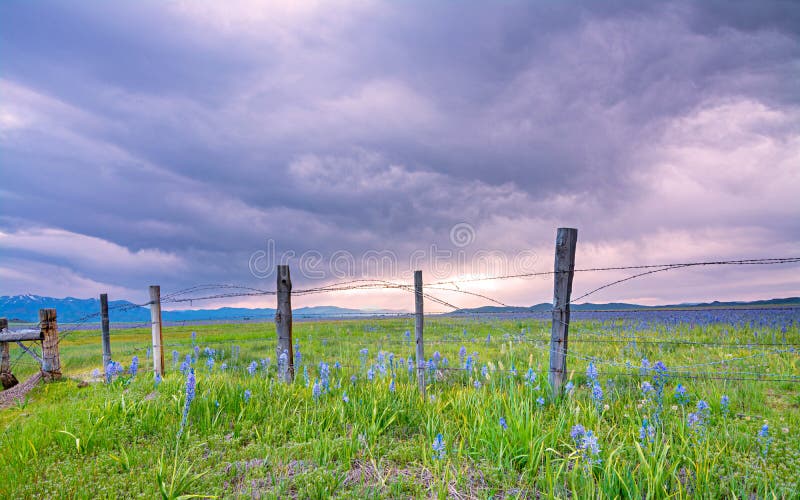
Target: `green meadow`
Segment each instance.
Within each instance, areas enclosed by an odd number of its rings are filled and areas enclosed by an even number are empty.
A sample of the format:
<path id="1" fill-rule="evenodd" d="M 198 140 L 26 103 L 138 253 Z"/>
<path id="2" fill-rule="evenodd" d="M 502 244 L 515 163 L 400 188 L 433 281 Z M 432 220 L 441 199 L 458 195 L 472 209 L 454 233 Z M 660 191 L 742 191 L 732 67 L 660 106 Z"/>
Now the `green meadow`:
<path id="1" fill-rule="evenodd" d="M 464 319 L 431 317 L 425 324 L 426 396 L 418 392 L 413 356 L 413 319 L 373 319 L 295 323 L 296 371 L 294 384 L 280 382 L 274 324 L 264 323 L 169 327 L 164 330 L 166 376 L 156 384 L 149 354 L 150 330 L 112 330 L 112 353 L 124 370 L 107 384 L 103 372 L 99 331 L 69 331 L 60 345 L 64 380 L 38 386 L 24 399 L 0 411 L 0 497 L 5 498 L 279 498 L 800 498 L 800 356 L 790 345 L 799 339 L 796 320 L 787 329 L 726 323 L 682 321 L 665 324 L 576 320 L 571 325 L 568 363 L 570 391 L 555 398 L 548 385 L 550 323 L 533 319 Z M 21 382 L 39 369 L 26 354 L 13 368 Z M 187 381 L 192 371 L 196 385 L 187 406 Z M 140 361 L 136 375 L 130 374 L 133 355 Z M 12 360 L 19 357 L 18 347 L 12 346 Z"/>

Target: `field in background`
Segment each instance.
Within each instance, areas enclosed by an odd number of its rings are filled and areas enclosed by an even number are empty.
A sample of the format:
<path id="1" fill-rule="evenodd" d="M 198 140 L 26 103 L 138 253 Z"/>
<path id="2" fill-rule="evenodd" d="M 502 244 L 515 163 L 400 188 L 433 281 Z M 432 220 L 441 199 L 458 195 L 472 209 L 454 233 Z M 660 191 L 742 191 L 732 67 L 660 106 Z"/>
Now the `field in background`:
<path id="1" fill-rule="evenodd" d="M 225 497 L 275 496 L 444 497 L 628 496 L 643 497 L 796 496 L 800 466 L 800 373 L 798 311 L 715 311 L 699 313 L 622 314 L 575 319 L 570 327 L 569 366 L 573 389 L 563 400 L 555 402 L 547 390 L 550 322 L 527 318 L 426 318 L 427 397 L 421 398 L 407 360 L 414 353 L 413 318 L 295 323 L 294 338 L 299 353 L 295 384 L 278 383 L 273 324 L 202 325 L 164 329 L 166 376 L 156 387 L 148 357 L 149 329 L 112 331 L 112 354 L 127 369 L 110 384 L 102 383 L 101 349 L 98 331 L 71 332 L 61 344 L 62 368 L 71 380 L 40 386 L 15 407 L 0 411 L 2 426 L 0 475 L 15 480 L 0 483 L 0 497 L 67 497 L 175 496 L 192 493 Z M 188 354 L 196 377 L 196 393 L 179 437 L 187 393 L 187 370 L 179 371 Z M 38 369 L 27 355 L 13 369 L 20 381 Z M 135 377 L 128 374 L 134 354 L 141 365 Z M 78 388 L 75 380 L 92 380 L 88 387 Z"/>

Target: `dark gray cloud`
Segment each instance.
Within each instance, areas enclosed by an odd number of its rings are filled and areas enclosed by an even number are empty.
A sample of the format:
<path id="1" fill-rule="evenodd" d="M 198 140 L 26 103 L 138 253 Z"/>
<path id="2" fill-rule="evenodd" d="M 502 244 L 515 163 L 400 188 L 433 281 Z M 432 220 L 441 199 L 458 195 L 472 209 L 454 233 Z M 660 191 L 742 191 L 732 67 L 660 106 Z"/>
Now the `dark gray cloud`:
<path id="1" fill-rule="evenodd" d="M 789 2 L 618 2 L 599 3 L 509 2 L 491 6 L 477 2 L 312 4 L 180 2 L 8 2 L 0 4 L 0 146 L 2 150 L 2 250 L 17 261 L 64 268 L 92 285 L 136 289 L 153 280 L 177 287 L 202 281 L 252 281 L 246 262 L 271 237 L 282 250 L 317 250 L 327 256 L 338 250 L 393 249 L 403 256 L 434 243 L 447 247 L 450 226 L 465 220 L 478 229 L 478 246 L 510 252 L 533 248 L 546 253 L 556 225 L 578 225 L 592 259 L 622 260 L 627 249 L 645 260 L 764 253 L 798 252 L 800 239 L 797 162 L 800 157 L 800 94 L 795 90 L 800 63 L 800 8 Z M 23 292 L 28 282 L 6 269 L 7 293 Z M 38 250 L 32 241 L 54 242 L 73 251 Z M 734 295 L 746 289 L 721 286 L 710 293 Z M 88 253 L 115 266 L 93 265 L 83 257 Z M 654 300 L 679 294 L 649 291 Z"/>

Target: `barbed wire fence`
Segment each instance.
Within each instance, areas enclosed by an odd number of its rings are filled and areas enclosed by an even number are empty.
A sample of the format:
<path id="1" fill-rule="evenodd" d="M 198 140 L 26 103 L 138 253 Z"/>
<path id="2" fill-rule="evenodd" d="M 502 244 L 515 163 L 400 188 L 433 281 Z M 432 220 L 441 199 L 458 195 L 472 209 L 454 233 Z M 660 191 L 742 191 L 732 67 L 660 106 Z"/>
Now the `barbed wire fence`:
<path id="1" fill-rule="evenodd" d="M 572 263 L 565 268 L 552 271 L 466 278 L 457 280 L 439 280 L 416 287 L 412 284 L 379 279 L 356 279 L 289 291 L 291 297 L 358 291 L 395 290 L 417 295 L 447 310 L 404 312 L 343 312 L 336 315 L 307 313 L 294 315 L 299 320 L 336 319 L 377 319 L 388 318 L 411 321 L 404 339 L 391 338 L 395 330 L 386 330 L 386 338 L 372 330 L 364 335 L 332 339 L 324 338 L 324 343 L 364 347 L 377 345 L 379 350 L 397 345 L 414 352 L 417 342 L 425 347 L 463 345 L 494 345 L 501 343 L 526 346 L 550 356 L 550 381 L 556 393 L 561 392 L 567 372 L 567 358 L 601 367 L 600 374 L 609 377 L 648 377 L 648 371 L 630 365 L 629 361 L 582 354 L 567 345 L 620 344 L 622 349 L 638 349 L 642 346 L 738 351 L 758 351 L 751 354 L 671 367 L 673 375 L 706 380 L 776 382 L 800 383 L 797 371 L 789 373 L 731 369 L 735 364 L 773 356 L 797 356 L 800 340 L 787 338 L 787 321 L 791 328 L 799 322 L 797 307 L 743 308 L 695 307 L 661 309 L 655 308 L 620 310 L 594 309 L 569 309 L 580 301 L 602 290 L 645 276 L 681 269 L 711 266 L 754 266 L 799 264 L 800 257 L 746 259 L 584 268 L 574 268 L 574 246 L 572 247 Z M 686 321 L 687 317 L 675 318 L 676 313 L 693 314 L 692 321 L 712 320 L 723 311 L 729 316 L 722 322 L 743 324 L 746 320 L 745 311 L 768 311 L 773 317 L 780 311 L 784 313 L 782 339 L 769 341 L 693 340 L 689 338 L 676 338 L 673 331 L 669 339 L 649 335 L 631 335 L 630 322 L 643 321 L 643 316 L 661 317 L 652 321 L 653 325 Z M 565 294 L 556 290 L 554 306 L 547 310 L 516 309 L 496 311 L 474 311 L 461 308 L 438 296 L 438 292 L 477 297 L 497 306 L 510 307 L 502 301 L 482 293 L 461 289 L 468 283 L 526 278 L 553 275 L 557 285 L 560 279 L 570 281 Z M 191 326 L 196 325 L 259 322 L 275 319 L 272 314 L 250 314 L 223 318 L 212 317 L 162 322 L 160 317 L 156 320 L 124 323 L 126 329 L 148 328 L 153 331 L 153 345 L 135 345 L 116 351 L 117 356 L 145 354 L 148 359 L 163 354 L 164 348 L 195 349 L 200 345 L 193 340 L 163 343 L 162 326 Z M 158 309 L 164 304 L 180 304 L 250 297 L 279 296 L 280 290 L 270 290 L 241 285 L 208 283 L 193 286 L 159 296 Z M 102 310 L 79 318 L 59 328 L 58 345 L 68 338 L 72 344 L 100 337 L 94 323 L 102 319 Z M 437 373 L 474 374 L 477 366 L 451 366 L 433 359 L 420 358 L 412 352 L 402 360 L 414 360 L 408 376 L 429 374 L 435 383 Z M 583 273 L 596 273 L 610 271 L 637 271 L 629 276 L 608 282 L 571 299 L 572 276 Z M 507 330 L 508 320 L 530 319 L 543 320 L 552 320 L 550 336 L 531 337 L 530 332 L 512 332 Z M 277 339 L 259 338 L 213 338 L 202 343 L 208 346 L 230 346 L 230 353 L 237 352 L 239 344 L 254 343 L 265 349 L 277 350 Z M 486 340 L 455 335 L 450 332 L 464 327 L 469 320 L 485 321 L 496 320 L 491 329 L 497 335 Z M 571 324 L 570 315 L 601 324 L 608 332 L 577 328 L 570 339 L 567 335 Z M 35 365 L 41 361 L 34 348 L 22 348 L 10 366 Z M 410 333 L 418 316 L 429 320 L 428 330 L 445 330 L 445 335 L 425 340 L 422 329 Z M 123 312 L 156 306 L 153 300 L 140 304 L 120 304 L 106 308 L 111 312 Z M 364 371 L 365 364 L 337 363 L 340 368 Z M 493 366 L 492 373 L 516 373 L 516 368 Z M 699 318 L 699 314 L 708 314 L 711 318 Z M 620 321 L 608 320 L 610 314 Z M 709 367 L 724 368 L 710 372 Z M 173 352 L 173 369 L 177 363 Z M 353 356 L 357 349 L 347 350 Z"/>

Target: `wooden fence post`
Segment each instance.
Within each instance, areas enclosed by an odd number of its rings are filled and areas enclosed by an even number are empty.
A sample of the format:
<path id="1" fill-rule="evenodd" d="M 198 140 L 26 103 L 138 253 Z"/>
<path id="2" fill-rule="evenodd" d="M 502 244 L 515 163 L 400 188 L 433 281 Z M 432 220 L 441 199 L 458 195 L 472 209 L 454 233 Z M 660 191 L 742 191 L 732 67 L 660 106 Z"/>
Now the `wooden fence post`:
<path id="1" fill-rule="evenodd" d="M 57 314 L 56 309 L 39 309 L 39 316 L 42 338 L 42 367 L 41 365 L 42 378 L 46 381 L 53 381 L 61 378 L 61 370 L 59 350 L 59 340 L 57 322 Z"/>
<path id="2" fill-rule="evenodd" d="M 160 286 L 156 285 L 151 285 L 149 289 L 151 312 L 152 338 L 154 373 L 161 377 L 164 375 L 163 368 L 164 365 L 162 327 L 162 321 L 160 297 Z"/>
<path id="3" fill-rule="evenodd" d="M 571 228 L 558 228 L 555 253 L 554 284 L 554 298 L 552 315 L 549 380 L 555 399 L 561 395 L 567 369 L 568 329 L 570 318 L 570 299 L 574 273 L 574 267 L 577 236 L 577 229 Z"/>
<path id="4" fill-rule="evenodd" d="M 292 382 L 294 378 L 294 361 L 292 339 L 292 319 L 291 292 L 292 286 L 289 267 L 288 265 L 277 265 L 277 308 L 275 318 L 278 339 L 277 344 L 277 352 L 279 367 L 285 369 L 284 376 L 284 381 L 288 383 Z M 287 353 L 286 367 L 280 366 L 280 358 L 283 353 Z"/>
<path id="5" fill-rule="evenodd" d="M 103 366 L 105 372 L 112 358 L 110 344 L 110 331 L 108 307 L 108 298 L 107 294 L 100 294 L 101 317 L 102 337 Z"/>
<path id="6" fill-rule="evenodd" d="M 424 399 L 425 396 L 425 362 L 423 332 L 424 321 L 423 304 L 422 271 L 417 269 L 414 273 L 415 307 L 415 328 L 416 350 L 417 374 L 419 392 Z"/>
<path id="7" fill-rule="evenodd" d="M 11 372 L 10 357 L 10 351 L 8 342 L 0 342 L 0 382 L 4 390 L 12 387 L 18 384 L 18 381 Z M 0 318 L 0 331 L 8 328 L 8 322 L 7 318 Z"/>

